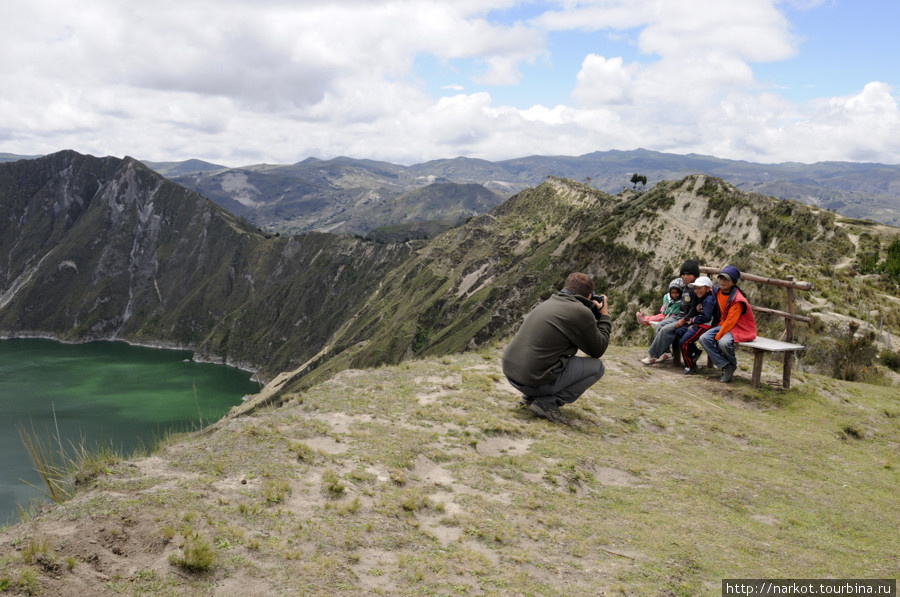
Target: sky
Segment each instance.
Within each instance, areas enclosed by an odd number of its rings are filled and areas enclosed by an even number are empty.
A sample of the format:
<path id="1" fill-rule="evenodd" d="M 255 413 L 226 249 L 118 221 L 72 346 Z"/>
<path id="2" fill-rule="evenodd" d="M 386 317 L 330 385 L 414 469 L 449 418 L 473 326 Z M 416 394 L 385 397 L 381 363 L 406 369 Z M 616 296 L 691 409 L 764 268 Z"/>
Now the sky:
<path id="1" fill-rule="evenodd" d="M 39 155 L 67 149 L 98 156 L 128 156 L 151 161 L 177 161 L 194 158 L 228 166 L 295 163 L 308 158 L 355 157 L 407 165 L 460 156 L 496 161 L 532 155 L 581 155 L 595 151 L 645 149 L 678 154 L 694 153 L 762 163 L 840 161 L 900 164 L 900 3 L 896 0 L 165 0 L 0 0 L 0 153 Z"/>

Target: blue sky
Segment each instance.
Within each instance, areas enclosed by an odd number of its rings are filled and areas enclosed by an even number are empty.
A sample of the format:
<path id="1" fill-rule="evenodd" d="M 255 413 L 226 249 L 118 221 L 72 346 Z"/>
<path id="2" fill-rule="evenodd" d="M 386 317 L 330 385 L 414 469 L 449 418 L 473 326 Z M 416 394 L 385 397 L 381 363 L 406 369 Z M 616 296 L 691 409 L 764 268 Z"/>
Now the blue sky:
<path id="1" fill-rule="evenodd" d="M 754 63 L 753 68 L 761 85 L 770 86 L 791 101 L 807 101 L 822 97 L 852 94 L 871 81 L 883 81 L 900 90 L 900 43 L 897 39 L 900 29 L 900 2 L 863 0 L 857 2 L 832 0 L 819 4 L 783 4 L 780 8 L 790 23 L 790 32 L 797 37 L 796 55 L 779 61 Z M 516 86 L 464 85 L 468 79 L 484 68 L 475 60 L 455 60 L 449 67 L 439 68 L 442 63 L 431 56 L 423 57 L 416 72 L 427 82 L 429 92 L 438 95 L 450 95 L 454 91 L 442 88 L 450 84 L 463 85 L 469 90 L 487 90 L 499 102 L 526 108 L 536 103 L 555 105 L 567 102 L 572 82 L 580 69 L 582 59 L 589 53 L 626 57 L 626 61 L 654 61 L 654 56 L 641 55 L 636 39 L 640 31 L 636 28 L 589 32 L 574 30 L 553 33 L 546 38 L 548 57 L 521 67 L 523 74 L 522 83 Z M 508 25 L 538 17 L 546 5 L 541 2 L 491 12 L 486 18 Z"/>
<path id="2" fill-rule="evenodd" d="M 97 155 L 127 155 L 158 161 L 198 158 L 227 165 L 297 162 L 311 156 L 326 158 L 342 155 L 408 164 L 459 155 L 496 160 L 535 154 L 578 155 L 600 150 L 645 148 L 674 153 L 696 153 L 761 162 L 845 160 L 900 164 L 900 82 L 899 1 L 859 0 L 343 0 L 157 0 L 147 3 L 112 0 L 5 0 L 0 5 L 0 33 L 5 42 L 0 64 L 0 152 L 30 155 L 69 149 Z"/>
<path id="3" fill-rule="evenodd" d="M 900 18 L 900 2 L 888 0 L 866 0 L 851 2 L 844 0 L 826 2 L 813 8 L 802 10 L 793 9 L 788 5 L 785 12 L 792 25 L 792 31 L 800 37 L 796 56 L 783 61 L 755 66 L 759 79 L 773 81 L 786 97 L 795 101 L 805 101 L 817 98 L 852 94 L 871 81 L 882 81 L 900 91 L 900 65 L 897 61 L 900 51 L 898 37 Z"/>

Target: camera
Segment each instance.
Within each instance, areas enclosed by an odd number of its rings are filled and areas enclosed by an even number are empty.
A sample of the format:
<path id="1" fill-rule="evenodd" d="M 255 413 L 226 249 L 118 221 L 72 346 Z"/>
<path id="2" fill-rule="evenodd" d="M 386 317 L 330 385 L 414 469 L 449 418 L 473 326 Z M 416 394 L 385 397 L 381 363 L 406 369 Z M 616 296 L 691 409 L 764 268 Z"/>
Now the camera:
<path id="1" fill-rule="evenodd" d="M 592 301 L 596 301 L 602 306 L 604 302 L 604 300 L 603 296 L 595 293 L 593 293 L 590 297 Z"/>

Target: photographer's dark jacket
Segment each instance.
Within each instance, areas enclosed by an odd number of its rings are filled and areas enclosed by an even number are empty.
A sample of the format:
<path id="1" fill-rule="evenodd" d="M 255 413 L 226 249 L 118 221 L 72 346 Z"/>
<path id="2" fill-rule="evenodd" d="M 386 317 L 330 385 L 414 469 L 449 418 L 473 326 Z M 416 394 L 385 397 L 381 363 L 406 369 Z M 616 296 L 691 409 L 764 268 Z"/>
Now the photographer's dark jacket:
<path id="1" fill-rule="evenodd" d="M 536 387 L 550 383 L 558 377 L 568 359 L 580 350 L 592 357 L 598 358 L 604 354 L 608 346 L 611 329 L 611 321 L 609 315 L 602 315 L 598 318 L 575 296 L 561 292 L 554 295 L 539 305 L 526 316 L 519 330 L 504 352 L 502 360 L 503 373 L 511 380 L 520 385 Z"/>

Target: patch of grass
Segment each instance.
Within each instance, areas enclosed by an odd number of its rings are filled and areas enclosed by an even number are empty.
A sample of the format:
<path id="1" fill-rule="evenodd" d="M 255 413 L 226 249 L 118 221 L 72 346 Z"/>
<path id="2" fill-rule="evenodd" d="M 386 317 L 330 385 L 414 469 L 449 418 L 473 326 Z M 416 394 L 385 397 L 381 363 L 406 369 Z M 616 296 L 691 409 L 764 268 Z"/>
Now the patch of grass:
<path id="1" fill-rule="evenodd" d="M 291 493 L 291 486 L 286 480 L 280 479 L 265 479 L 261 485 L 261 495 L 267 504 L 271 505 L 281 503 Z"/>
<path id="2" fill-rule="evenodd" d="M 22 559 L 27 564 L 33 564 L 41 557 L 49 556 L 52 552 L 49 541 L 46 537 L 36 537 L 29 540 L 22 551 Z"/>
<path id="3" fill-rule="evenodd" d="M 295 442 L 291 442 L 290 449 L 296 456 L 299 461 L 304 462 L 313 462 L 318 454 L 315 450 L 311 448 L 304 442 L 297 441 Z"/>
<path id="4" fill-rule="evenodd" d="M 334 498 L 342 496 L 346 490 L 346 486 L 338 474 L 333 469 L 326 469 L 322 475 L 322 485 L 325 492 L 328 496 Z"/>
<path id="5" fill-rule="evenodd" d="M 49 497 L 54 503 L 60 503 L 73 496 L 77 486 L 86 484 L 101 474 L 109 474 L 113 466 L 122 460 L 121 453 L 109 446 L 88 447 L 84 438 L 77 444 L 71 441 L 68 450 L 62 443 L 58 430 L 54 432 L 47 431 L 43 437 L 35 430 L 33 424 L 30 430 L 22 424 L 17 424 L 18 432 L 27 455 L 33 467 L 42 481 Z"/>
<path id="6" fill-rule="evenodd" d="M 27 595 L 36 595 L 38 590 L 38 575 L 36 570 L 30 567 L 28 567 L 19 571 L 15 584 L 19 590 L 23 592 Z"/>
<path id="7" fill-rule="evenodd" d="M 358 497 L 355 497 L 351 500 L 336 502 L 326 503 L 325 508 L 342 516 L 358 513 L 362 505 Z"/>
<path id="8" fill-rule="evenodd" d="M 212 568 L 216 560 L 216 553 L 214 549 L 207 540 L 197 534 L 192 534 L 184 538 L 184 542 L 181 548 L 182 552 L 181 554 L 174 553 L 169 556 L 169 563 L 183 569 L 189 572 L 200 573 L 208 571 Z"/>

